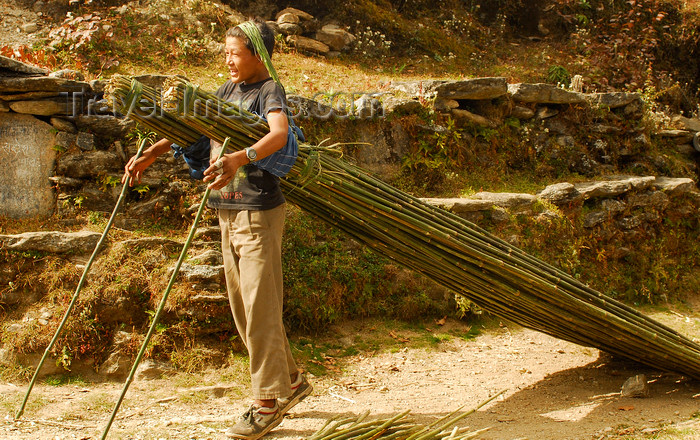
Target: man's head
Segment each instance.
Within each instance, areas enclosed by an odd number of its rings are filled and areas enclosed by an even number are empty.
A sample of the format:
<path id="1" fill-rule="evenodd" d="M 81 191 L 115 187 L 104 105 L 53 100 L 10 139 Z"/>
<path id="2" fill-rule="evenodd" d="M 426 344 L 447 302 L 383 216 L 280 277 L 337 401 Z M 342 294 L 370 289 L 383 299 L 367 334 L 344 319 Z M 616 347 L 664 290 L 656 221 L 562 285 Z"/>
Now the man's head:
<path id="1" fill-rule="evenodd" d="M 231 81 L 235 83 L 244 83 L 249 84 L 261 81 L 268 78 L 270 76 L 265 66 L 258 55 L 253 44 L 240 27 L 237 26 L 227 30 L 225 47 L 226 63 L 229 69 Z M 264 44 L 270 55 L 274 47 L 274 36 L 273 31 L 261 20 L 257 19 L 252 22 L 260 32 Z"/>
<path id="2" fill-rule="evenodd" d="M 270 57 L 272 57 L 275 44 L 275 38 L 273 30 L 262 20 L 258 18 L 249 21 L 257 27 L 262 39 L 265 47 Z M 240 38 L 244 41 L 247 48 L 255 55 L 257 55 L 256 50 L 251 40 L 246 35 L 242 29 L 238 26 L 234 26 L 227 31 L 226 36 L 227 40 L 230 37 Z"/>

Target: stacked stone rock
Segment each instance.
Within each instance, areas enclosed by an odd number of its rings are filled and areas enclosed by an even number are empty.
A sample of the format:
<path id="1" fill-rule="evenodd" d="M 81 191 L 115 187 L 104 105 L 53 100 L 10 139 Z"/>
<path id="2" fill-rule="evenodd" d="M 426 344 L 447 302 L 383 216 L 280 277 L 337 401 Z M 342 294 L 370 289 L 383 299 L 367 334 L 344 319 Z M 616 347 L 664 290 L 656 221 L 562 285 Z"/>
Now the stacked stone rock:
<path id="1" fill-rule="evenodd" d="M 115 118 L 90 114 L 90 106 L 101 91 L 101 84 L 97 81 L 85 82 L 82 73 L 67 70 L 50 73 L 44 69 L 22 63 L 6 57 L 0 57 L 0 147 L 0 198 L 1 214 L 11 217 L 47 216 L 55 211 L 55 195 L 50 182 L 63 188 L 70 189 L 82 184 L 81 178 L 94 176 L 118 163 L 117 156 L 113 153 L 96 150 L 96 136 L 121 137 L 132 124 L 116 122 Z M 80 152 L 80 161 L 61 161 L 56 165 L 57 154 L 64 151 Z M 64 177 L 55 177 L 56 170 Z"/>
<path id="2" fill-rule="evenodd" d="M 337 25 L 333 24 L 322 25 L 318 20 L 308 13 L 295 8 L 286 8 L 276 14 L 274 21 L 268 23 L 286 38 L 287 43 L 295 47 L 300 51 L 330 57 L 337 56 L 340 52 L 349 50 L 355 40 L 354 35 Z"/>
<path id="3" fill-rule="evenodd" d="M 110 107 L 101 101 L 104 87 L 104 81 L 95 80 L 87 82 L 80 72 L 66 70 L 53 72 L 0 56 L 0 215 L 13 218 L 50 216 L 54 213 L 68 213 L 80 208 L 89 211 L 111 212 L 120 192 L 119 182 L 124 164 L 128 157 L 126 136 L 136 126 L 129 119 L 112 116 Z M 131 209 L 136 217 L 154 212 L 154 205 L 167 206 L 182 193 L 176 182 L 171 184 L 156 198 L 132 205 Z M 187 175 L 187 168 L 183 161 L 171 157 L 155 166 L 160 173 Z M 152 191 L 165 186 L 159 177 L 143 181 Z M 142 82 L 157 85 L 167 77 L 145 75 L 140 77 Z"/>

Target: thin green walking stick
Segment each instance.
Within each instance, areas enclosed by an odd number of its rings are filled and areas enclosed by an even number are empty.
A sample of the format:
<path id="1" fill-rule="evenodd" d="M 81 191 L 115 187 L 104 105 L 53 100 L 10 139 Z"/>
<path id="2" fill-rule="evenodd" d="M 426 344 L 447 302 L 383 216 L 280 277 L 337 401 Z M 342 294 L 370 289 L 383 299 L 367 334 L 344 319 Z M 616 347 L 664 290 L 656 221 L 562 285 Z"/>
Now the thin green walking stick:
<path id="1" fill-rule="evenodd" d="M 85 280 L 88 273 L 96 256 L 99 252 L 105 239 L 112 225 L 125 196 L 127 190 L 131 181 L 131 176 L 128 176 L 114 209 L 102 235 L 95 247 L 93 252 L 86 265 L 83 272 L 71 301 L 53 338 L 47 347 L 37 367 L 36 368 L 21 406 L 16 415 L 15 420 L 19 419 L 22 415 L 26 406 L 28 399 L 41 369 L 49 353 L 53 347 L 64 327 L 70 314 L 76 303 Z M 147 141 L 149 137 L 143 137 L 135 157 L 140 157 Z"/>
<path id="2" fill-rule="evenodd" d="M 197 214 L 184 244 L 180 255 L 157 310 L 153 317 L 153 320 L 144 340 L 120 395 L 101 437 L 101 440 L 106 439 L 111 426 L 115 418 L 120 406 L 133 379 L 137 368 L 145 352 L 150 339 L 154 331 L 165 305 L 170 292 L 174 284 L 189 247 L 196 231 L 197 225 L 201 217 L 210 194 L 211 189 L 207 188 L 203 197 Z M 219 154 L 218 159 L 222 157 L 231 139 L 227 137 L 224 142 Z"/>

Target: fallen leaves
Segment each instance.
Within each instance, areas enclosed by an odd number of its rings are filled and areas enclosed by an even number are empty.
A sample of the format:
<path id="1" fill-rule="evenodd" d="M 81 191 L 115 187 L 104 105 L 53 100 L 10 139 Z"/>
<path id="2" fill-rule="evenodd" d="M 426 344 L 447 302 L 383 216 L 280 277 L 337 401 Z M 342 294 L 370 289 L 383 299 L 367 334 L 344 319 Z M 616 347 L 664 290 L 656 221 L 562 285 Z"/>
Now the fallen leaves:
<path id="1" fill-rule="evenodd" d="M 310 362 L 323 367 L 329 371 L 336 373 L 341 373 L 342 371 L 336 364 L 336 359 L 332 357 L 327 355 L 323 355 L 323 362 L 315 359 L 310 359 L 309 362 Z"/>
<path id="2" fill-rule="evenodd" d="M 399 342 L 404 343 L 410 342 L 410 339 L 408 338 L 402 337 L 398 335 L 397 335 L 393 330 L 389 332 L 389 336 L 395 340 Z"/>

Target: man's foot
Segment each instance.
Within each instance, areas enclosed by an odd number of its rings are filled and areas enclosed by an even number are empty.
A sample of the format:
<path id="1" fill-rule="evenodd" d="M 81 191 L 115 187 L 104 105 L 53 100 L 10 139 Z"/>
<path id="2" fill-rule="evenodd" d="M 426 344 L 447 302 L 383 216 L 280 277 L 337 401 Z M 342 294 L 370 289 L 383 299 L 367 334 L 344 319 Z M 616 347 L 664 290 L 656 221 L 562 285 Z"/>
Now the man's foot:
<path id="1" fill-rule="evenodd" d="M 292 393 L 289 397 L 278 399 L 278 404 L 280 408 L 280 412 L 283 414 L 287 413 L 292 407 L 312 393 L 313 388 L 302 373 L 298 373 L 297 380 L 292 385 Z"/>
<path id="2" fill-rule="evenodd" d="M 280 410 L 279 404 L 275 403 L 273 407 L 269 408 L 253 404 L 243 415 L 241 420 L 235 425 L 226 431 L 226 437 L 247 440 L 256 440 L 266 434 L 282 422 L 283 418 L 283 414 Z"/>

